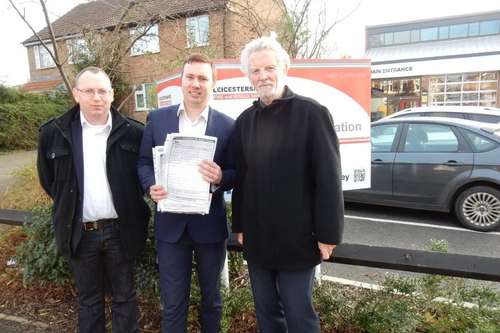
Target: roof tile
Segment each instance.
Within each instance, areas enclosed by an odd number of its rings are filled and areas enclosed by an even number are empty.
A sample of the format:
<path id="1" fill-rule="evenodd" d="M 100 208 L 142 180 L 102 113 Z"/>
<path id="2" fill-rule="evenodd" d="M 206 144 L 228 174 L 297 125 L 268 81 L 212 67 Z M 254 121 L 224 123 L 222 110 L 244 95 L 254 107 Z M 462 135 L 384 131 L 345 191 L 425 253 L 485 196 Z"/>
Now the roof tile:
<path id="1" fill-rule="evenodd" d="M 51 24 L 57 38 L 78 34 L 85 30 L 94 30 L 99 29 L 112 28 L 117 24 L 125 9 L 132 0 L 98 0 L 78 5 Z M 152 20 L 159 16 L 169 17 L 170 16 L 180 16 L 192 14 L 199 12 L 205 12 L 226 5 L 230 0 L 139 0 L 135 6 L 131 9 L 125 23 L 129 24 L 143 21 Z M 43 40 L 50 38 L 47 27 L 38 32 L 38 33 Z M 38 41 L 37 37 L 33 35 L 22 43 L 25 44 Z"/>
<path id="2" fill-rule="evenodd" d="M 62 78 L 57 78 L 59 79 L 38 80 L 31 81 L 27 83 L 23 86 L 23 89 L 27 91 L 32 92 L 50 91 L 55 89 L 58 85 L 62 83 Z"/>

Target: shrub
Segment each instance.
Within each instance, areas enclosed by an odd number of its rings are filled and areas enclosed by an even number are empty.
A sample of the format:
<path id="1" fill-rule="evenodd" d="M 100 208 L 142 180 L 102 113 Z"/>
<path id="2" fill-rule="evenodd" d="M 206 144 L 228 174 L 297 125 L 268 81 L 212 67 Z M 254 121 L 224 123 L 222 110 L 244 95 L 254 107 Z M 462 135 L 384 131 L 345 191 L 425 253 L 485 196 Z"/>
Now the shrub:
<path id="1" fill-rule="evenodd" d="M 358 293 L 357 288 L 350 289 L 346 287 L 341 288 L 337 285 L 328 282 L 324 282 L 314 288 L 313 301 L 320 318 L 320 322 L 324 332 L 335 332 L 338 330 L 347 330 L 355 325 L 352 319 L 354 316 L 355 301 L 350 296 L 353 292 Z"/>
<path id="2" fill-rule="evenodd" d="M 34 213 L 29 220 L 29 224 L 25 226 L 25 231 L 28 237 L 26 242 L 18 247 L 14 258 L 19 264 L 23 271 L 23 283 L 27 284 L 37 282 L 41 285 L 52 283 L 56 285 L 67 285 L 71 280 L 71 276 L 68 269 L 67 260 L 62 257 L 58 250 L 53 231 L 50 207 L 46 207 Z"/>
<path id="3" fill-rule="evenodd" d="M 355 307 L 354 318 L 359 328 L 362 332 L 371 333 L 406 333 L 415 332 L 421 321 L 421 314 L 419 310 L 418 303 L 414 302 L 411 297 L 386 294 L 380 293 L 365 293 L 364 297 L 359 298 Z"/>
<path id="4" fill-rule="evenodd" d="M 71 107 L 73 104 L 66 93 L 57 92 L 53 94 L 28 93 L 0 86 L 0 150 L 29 149 L 34 149 L 37 145 L 37 137 L 38 129 L 43 123 L 52 118 L 60 115 Z"/>
<path id="5" fill-rule="evenodd" d="M 325 281 L 314 290 L 314 303 L 319 315 L 323 332 L 376 333 L 443 333 L 453 332 L 476 333 L 500 333 L 500 294 L 485 283 L 473 285 L 467 280 L 435 276 L 426 276 L 422 278 L 410 279 L 390 274 L 381 284 L 382 288 L 378 291 L 366 290 L 361 288 L 341 286 Z M 67 285 L 72 281 L 65 261 L 59 254 L 54 237 L 49 206 L 36 210 L 29 224 L 25 229 L 28 237 L 26 242 L 17 248 L 16 258 L 22 270 L 24 283 L 37 282 L 43 284 Z M 240 252 L 229 252 L 230 288 L 223 288 L 222 292 L 224 303 L 221 324 L 221 332 L 257 332 L 253 301 L 247 270 Z M 156 241 L 153 235 L 153 225 L 151 222 L 145 252 L 138 258 L 136 274 L 137 289 L 140 299 L 142 318 L 147 317 L 148 322 L 141 325 L 152 332 L 156 332 L 161 322 L 161 310 L 160 287 L 156 258 Z M 201 298 L 196 275 L 193 269 L 188 325 L 190 333 L 199 330 L 199 313 Z M 432 299 L 437 296 L 443 296 L 455 303 L 436 302 Z M 467 301 L 479 304 L 474 308 L 467 308 L 460 305 Z M 154 208 L 152 201 L 148 200 L 150 207 Z"/>

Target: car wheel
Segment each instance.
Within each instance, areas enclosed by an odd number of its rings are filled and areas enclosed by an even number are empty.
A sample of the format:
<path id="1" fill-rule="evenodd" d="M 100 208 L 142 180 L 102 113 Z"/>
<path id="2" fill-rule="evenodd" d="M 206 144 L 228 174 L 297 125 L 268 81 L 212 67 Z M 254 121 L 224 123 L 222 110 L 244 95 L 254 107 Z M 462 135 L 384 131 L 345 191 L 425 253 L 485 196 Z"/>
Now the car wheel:
<path id="1" fill-rule="evenodd" d="M 498 228 L 500 225 L 500 191 L 490 187 L 484 186 L 476 186 L 468 189 L 461 193 L 455 204 L 455 212 L 460 222 L 468 228 L 477 231 L 491 231 Z"/>

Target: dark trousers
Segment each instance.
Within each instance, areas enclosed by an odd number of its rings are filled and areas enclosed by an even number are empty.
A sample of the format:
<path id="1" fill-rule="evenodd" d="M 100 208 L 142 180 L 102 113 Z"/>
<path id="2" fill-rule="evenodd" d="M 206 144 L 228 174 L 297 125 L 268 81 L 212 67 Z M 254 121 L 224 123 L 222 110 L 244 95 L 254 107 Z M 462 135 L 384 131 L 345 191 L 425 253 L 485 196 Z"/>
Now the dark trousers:
<path id="1" fill-rule="evenodd" d="M 314 278 L 315 266 L 309 269 L 298 271 L 269 270 L 258 267 L 254 264 L 248 263 L 248 269 L 250 277 L 259 330 L 260 333 L 320 333 L 319 319 L 312 303 L 312 295 L 314 283 Z"/>
<path id="2" fill-rule="evenodd" d="M 220 276 L 223 266 L 226 253 L 226 242 L 201 244 L 193 241 L 186 229 L 179 240 L 173 244 L 158 240 L 158 259 L 160 280 L 162 289 L 163 313 L 163 333 L 180 333 L 187 332 L 187 324 L 192 268 L 193 253 L 195 258 L 201 294 L 201 333 L 218 333 L 219 331 L 222 308 L 222 301 L 220 291 Z"/>
<path id="3" fill-rule="evenodd" d="M 105 281 L 108 277 L 111 285 L 112 301 L 112 311 L 113 333 L 133 333 L 138 332 L 138 302 L 134 282 L 134 266 L 135 260 L 127 258 L 118 226 L 110 226 L 105 228 L 91 231 L 84 231 L 75 255 L 69 259 L 69 269 L 75 280 L 77 292 L 78 308 L 78 323 L 79 333 L 105 333 Z"/>

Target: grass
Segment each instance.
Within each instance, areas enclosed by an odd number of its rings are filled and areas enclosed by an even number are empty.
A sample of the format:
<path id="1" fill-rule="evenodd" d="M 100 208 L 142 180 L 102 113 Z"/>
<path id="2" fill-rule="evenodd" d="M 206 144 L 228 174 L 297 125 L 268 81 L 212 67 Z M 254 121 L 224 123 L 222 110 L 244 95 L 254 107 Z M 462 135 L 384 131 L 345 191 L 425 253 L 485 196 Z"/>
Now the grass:
<path id="1" fill-rule="evenodd" d="M 40 186 L 35 161 L 33 163 L 25 167 L 15 171 L 12 174 L 14 181 L 9 184 L 5 190 L 0 196 L 0 208 L 6 209 L 23 210 L 30 210 L 51 203 L 51 199 Z"/>

